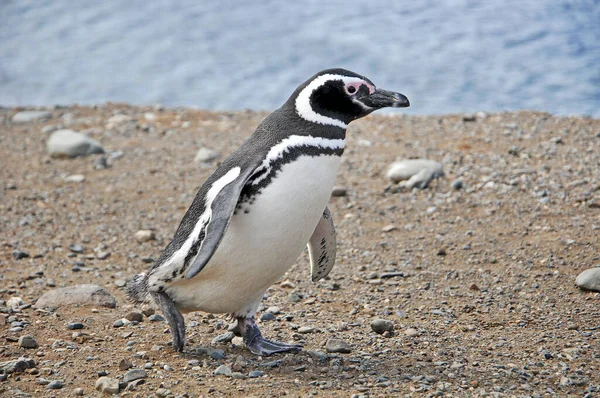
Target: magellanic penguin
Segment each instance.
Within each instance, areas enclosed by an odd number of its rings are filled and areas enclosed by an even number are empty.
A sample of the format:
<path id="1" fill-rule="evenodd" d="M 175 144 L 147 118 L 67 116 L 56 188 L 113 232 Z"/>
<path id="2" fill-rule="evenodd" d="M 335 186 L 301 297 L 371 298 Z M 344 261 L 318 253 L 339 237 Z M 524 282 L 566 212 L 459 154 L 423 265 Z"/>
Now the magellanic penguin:
<path id="1" fill-rule="evenodd" d="M 249 139 L 220 165 L 201 187 L 182 220 L 172 240 L 148 271 L 134 276 L 128 287 L 128 295 L 134 302 L 141 303 L 152 297 L 169 321 L 175 351 L 183 351 L 185 344 L 185 327 L 182 312 L 201 311 L 211 313 L 230 313 L 238 322 L 233 332 L 239 335 L 252 353 L 261 355 L 300 350 L 301 346 L 266 340 L 253 319 L 266 290 L 286 272 L 300 255 L 304 246 L 308 245 L 312 280 L 316 281 L 326 276 L 333 267 L 336 253 L 335 231 L 331 215 L 327 206 L 344 149 L 346 129 L 349 123 L 383 107 L 408 107 L 410 102 L 404 95 L 377 88 L 369 79 L 344 69 L 330 69 L 319 72 L 297 88 L 286 102 L 263 120 Z"/>

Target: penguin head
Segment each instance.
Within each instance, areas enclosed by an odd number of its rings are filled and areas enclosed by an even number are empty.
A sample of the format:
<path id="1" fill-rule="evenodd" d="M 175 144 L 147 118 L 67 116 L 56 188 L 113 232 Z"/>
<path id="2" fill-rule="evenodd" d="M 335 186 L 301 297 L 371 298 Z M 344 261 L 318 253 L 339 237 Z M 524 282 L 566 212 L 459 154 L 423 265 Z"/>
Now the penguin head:
<path id="1" fill-rule="evenodd" d="M 288 102 L 292 102 L 297 114 L 302 118 L 311 122 L 327 125 L 334 125 L 339 127 L 346 128 L 348 123 L 365 116 L 378 109 L 386 107 L 409 107 L 409 100 L 402 94 L 377 88 L 370 80 L 365 77 L 350 71 L 342 69 L 327 69 L 316 74 L 296 89 Z"/>

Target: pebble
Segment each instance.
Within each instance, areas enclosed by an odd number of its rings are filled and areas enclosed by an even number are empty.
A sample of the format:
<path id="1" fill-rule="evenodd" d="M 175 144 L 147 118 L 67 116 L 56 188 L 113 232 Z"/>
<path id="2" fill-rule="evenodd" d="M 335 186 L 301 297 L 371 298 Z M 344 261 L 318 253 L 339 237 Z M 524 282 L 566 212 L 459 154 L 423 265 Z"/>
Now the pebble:
<path id="1" fill-rule="evenodd" d="M 210 350 L 209 355 L 212 359 L 218 360 L 225 359 L 226 357 L 225 353 L 223 350 L 217 349 L 213 349 L 215 350 Z"/>
<path id="2" fill-rule="evenodd" d="M 17 309 L 23 305 L 25 304 L 21 297 L 18 297 L 14 296 L 16 297 L 12 297 L 6 301 L 6 307 L 13 309 Z"/>
<path id="3" fill-rule="evenodd" d="M 61 380 L 54 380 L 52 381 L 46 385 L 46 389 L 59 389 L 63 388 L 64 384 Z"/>
<path id="4" fill-rule="evenodd" d="M 266 312 L 269 312 L 275 315 L 276 315 L 280 314 L 281 310 L 279 307 L 275 306 L 272 306 L 267 308 Z"/>
<path id="5" fill-rule="evenodd" d="M 123 378 L 123 382 L 127 383 L 140 379 L 145 378 L 147 377 L 147 373 L 145 370 L 141 369 L 134 369 L 130 370 L 125 374 Z"/>
<path id="6" fill-rule="evenodd" d="M 133 311 L 131 312 L 129 312 L 125 317 L 128 321 L 135 322 L 142 322 L 143 320 L 143 315 L 141 312 Z"/>
<path id="7" fill-rule="evenodd" d="M 432 179 L 440 177 L 444 175 L 443 167 L 441 163 L 435 161 L 424 159 L 407 159 L 394 162 L 389 167 L 386 176 L 395 183 L 408 180 L 405 185 L 409 188 L 417 186 L 419 188 L 424 189 Z"/>
<path id="8" fill-rule="evenodd" d="M 85 181 L 85 176 L 81 174 L 74 174 L 76 175 L 71 175 L 64 178 L 64 181 L 70 183 L 81 183 Z"/>
<path id="9" fill-rule="evenodd" d="M 148 320 L 151 322 L 164 322 L 165 320 L 165 318 L 159 314 L 154 314 L 150 316 L 149 315 Z"/>
<path id="10" fill-rule="evenodd" d="M 386 331 L 391 333 L 394 329 L 394 325 L 392 321 L 381 319 L 376 319 L 371 322 L 371 328 L 374 332 L 378 334 L 382 334 L 386 332 Z"/>
<path id="11" fill-rule="evenodd" d="M 342 340 L 338 339 L 332 339 L 334 338 L 327 340 L 326 347 L 326 351 L 330 353 L 350 353 L 352 350 L 351 346 L 346 342 Z"/>
<path id="12" fill-rule="evenodd" d="M 259 370 L 253 370 L 255 371 L 250 371 L 248 375 L 249 378 L 256 378 L 264 376 L 264 372 L 263 372 Z"/>
<path id="13" fill-rule="evenodd" d="M 209 148 L 201 147 L 197 152 L 195 156 L 194 161 L 197 165 L 203 166 L 207 166 L 222 156 L 218 151 Z"/>
<path id="14" fill-rule="evenodd" d="M 63 129 L 52 132 L 47 143 L 47 152 L 53 157 L 65 157 L 72 158 L 80 156 L 85 156 L 93 154 L 100 154 L 104 153 L 104 150 L 100 143 L 95 140 L 90 138 L 84 134 L 79 133 L 69 129 Z"/>
<path id="15" fill-rule="evenodd" d="M 587 269 L 578 275 L 576 279 L 576 285 L 582 289 L 587 290 L 593 291 L 600 292 L 600 266 L 595 268 Z"/>
<path id="16" fill-rule="evenodd" d="M 299 328 L 298 328 L 297 332 L 301 334 L 306 334 L 313 333 L 315 332 L 315 328 L 311 327 L 304 326 Z"/>
<path id="17" fill-rule="evenodd" d="M 140 230 L 135 233 L 135 238 L 139 243 L 146 242 L 151 240 L 155 240 L 155 235 L 153 231 L 151 230 Z"/>
<path id="18" fill-rule="evenodd" d="M 52 290 L 45 293 L 38 299 L 35 305 L 36 308 L 55 307 L 55 308 L 66 305 L 91 305 L 112 308 L 116 308 L 116 299 L 102 287 L 91 284 L 85 284 L 81 285 L 76 285 Z"/>
<path id="19" fill-rule="evenodd" d="M 293 289 L 295 286 L 296 285 L 292 282 L 288 280 L 284 281 L 279 285 L 283 288 L 289 288 Z"/>
<path id="20" fill-rule="evenodd" d="M 12 123 L 24 123 L 38 121 L 44 121 L 52 118 L 52 113 L 45 111 L 22 111 L 15 114 L 12 118 Z"/>
<path id="21" fill-rule="evenodd" d="M 86 393 L 85 392 L 83 388 L 75 388 L 73 391 L 73 395 L 78 396 L 82 396 Z"/>
<path id="22" fill-rule="evenodd" d="M 19 250 L 14 250 L 12 253 L 13 258 L 16 260 L 21 260 L 21 259 L 30 257 L 29 253 Z"/>
<path id="23" fill-rule="evenodd" d="M 114 281 L 116 282 L 114 282 L 117 287 L 122 287 L 126 286 L 127 283 L 126 280 L 120 279 L 116 280 Z"/>
<path id="24" fill-rule="evenodd" d="M 72 244 L 68 246 L 69 250 L 75 253 L 83 253 L 84 249 L 82 245 L 78 244 Z"/>
<path id="25" fill-rule="evenodd" d="M 334 186 L 333 190 L 332 191 L 331 196 L 336 197 L 343 197 L 347 196 L 347 189 L 344 187 L 338 186 Z"/>
<path id="26" fill-rule="evenodd" d="M 457 191 L 462 189 L 464 187 L 464 183 L 463 183 L 462 179 L 455 179 L 451 184 L 452 189 L 457 190 Z"/>
<path id="27" fill-rule="evenodd" d="M 33 336 L 21 336 L 18 341 L 19 347 L 23 348 L 34 349 L 39 347 L 39 345 Z"/>
<path id="28" fill-rule="evenodd" d="M 103 376 L 98 379 L 95 384 L 95 389 L 105 394 L 115 394 L 119 392 L 119 381 L 116 379 Z"/>
<path id="29" fill-rule="evenodd" d="M 224 365 L 220 365 L 213 373 L 215 375 L 222 375 L 230 377 L 232 376 L 232 371 L 228 366 Z"/>
<path id="30" fill-rule="evenodd" d="M 269 321 L 277 319 L 275 318 L 277 317 L 273 314 L 269 312 L 266 312 L 262 314 L 260 318 L 262 322 L 263 321 Z"/>
<path id="31" fill-rule="evenodd" d="M 109 166 L 108 161 L 106 156 L 99 156 L 94 159 L 93 165 L 94 169 L 98 170 L 102 170 L 108 168 Z"/>
<path id="32" fill-rule="evenodd" d="M 128 359 L 124 358 L 119 363 L 119 369 L 123 371 L 127 370 L 133 367 L 133 363 Z"/>
<path id="33" fill-rule="evenodd" d="M 211 344 L 226 344 L 232 341 L 235 336 L 233 332 L 227 332 L 222 334 L 215 337 L 211 342 Z"/>
<path id="34" fill-rule="evenodd" d="M 85 326 L 81 323 L 77 322 L 69 322 L 67 325 L 67 329 L 70 330 L 74 330 L 83 329 L 84 327 Z"/>
<path id="35" fill-rule="evenodd" d="M 412 328 L 409 328 L 405 330 L 404 333 L 406 336 L 413 337 L 418 335 L 418 331 L 416 329 Z"/>
<path id="36" fill-rule="evenodd" d="M 385 233 L 394 231 L 398 229 L 395 225 L 392 224 L 388 224 L 390 225 L 387 225 L 382 228 L 382 232 L 384 232 Z"/>
<path id="37" fill-rule="evenodd" d="M 171 390 L 169 389 L 164 388 L 160 388 L 156 390 L 155 395 L 159 398 L 165 398 L 172 394 Z"/>

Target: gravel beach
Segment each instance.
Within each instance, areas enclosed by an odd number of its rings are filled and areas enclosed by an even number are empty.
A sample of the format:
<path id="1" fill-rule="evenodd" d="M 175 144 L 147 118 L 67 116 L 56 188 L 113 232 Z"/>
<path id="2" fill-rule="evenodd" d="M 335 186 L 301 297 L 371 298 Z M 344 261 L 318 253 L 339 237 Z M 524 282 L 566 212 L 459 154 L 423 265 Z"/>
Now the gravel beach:
<path id="1" fill-rule="evenodd" d="M 50 109 L 0 109 L 0 397 L 93 396 L 116 393 L 129 397 L 271 396 L 470 396 L 477 397 L 600 396 L 600 293 L 576 286 L 577 275 L 600 264 L 600 120 L 583 117 L 558 117 L 538 112 L 431 116 L 373 115 L 351 125 L 336 188 L 329 205 L 338 231 L 337 263 L 328 279 L 311 284 L 307 252 L 267 293 L 257 318 L 266 337 L 304 344 L 302 353 L 255 357 L 228 331 L 229 317 L 196 313 L 186 315 L 188 346 L 183 356 L 172 352 L 167 323 L 152 307 L 134 307 L 125 298 L 124 287 L 129 277 L 149 267 L 171 237 L 200 185 L 220 162 L 247 138 L 267 113 L 248 111 L 232 113 L 109 104 L 95 107 L 57 107 Z M 422 187 L 392 182 L 387 176 L 388 167 L 398 159 L 429 159 L 444 167 Z M 63 147 L 66 139 L 74 140 L 71 148 Z"/>

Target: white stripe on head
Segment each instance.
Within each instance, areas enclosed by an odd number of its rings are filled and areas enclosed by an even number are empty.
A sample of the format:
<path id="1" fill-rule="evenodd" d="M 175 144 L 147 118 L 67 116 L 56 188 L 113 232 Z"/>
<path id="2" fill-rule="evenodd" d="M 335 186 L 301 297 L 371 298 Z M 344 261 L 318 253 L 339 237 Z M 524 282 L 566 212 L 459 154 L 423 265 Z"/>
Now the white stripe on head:
<path id="1" fill-rule="evenodd" d="M 311 108 L 310 100 L 313 93 L 327 82 L 329 81 L 336 80 L 342 81 L 345 85 L 355 83 L 366 84 L 369 88 L 369 90 L 374 90 L 371 84 L 360 78 L 333 74 L 326 74 L 319 76 L 309 83 L 298 95 L 295 102 L 297 112 L 300 117 L 308 121 L 325 125 L 331 125 L 343 128 L 347 128 L 347 124 L 340 120 L 332 118 L 317 113 Z"/>
<path id="2" fill-rule="evenodd" d="M 190 249 L 198 238 L 202 229 L 208 227 L 212 215 L 212 211 L 211 207 L 213 202 L 217 196 L 225 187 L 236 179 L 240 175 L 241 169 L 240 167 L 234 167 L 212 184 L 206 195 L 204 200 L 205 206 L 204 211 L 200 217 L 199 217 L 193 230 L 184 243 L 171 257 L 160 266 L 162 268 L 167 267 L 171 264 L 175 264 L 177 266 L 183 266 L 186 257 Z"/>
<path id="3" fill-rule="evenodd" d="M 345 141 L 342 139 L 328 139 L 320 137 L 293 135 L 291 135 L 272 147 L 260 166 L 256 169 L 255 174 L 263 170 L 267 170 L 270 168 L 270 164 L 284 155 L 284 153 L 294 147 L 303 146 L 309 146 L 334 149 L 343 149 L 345 146 Z M 269 172 L 265 172 L 262 176 L 252 181 L 252 185 L 255 185 L 259 183 L 268 176 Z"/>

